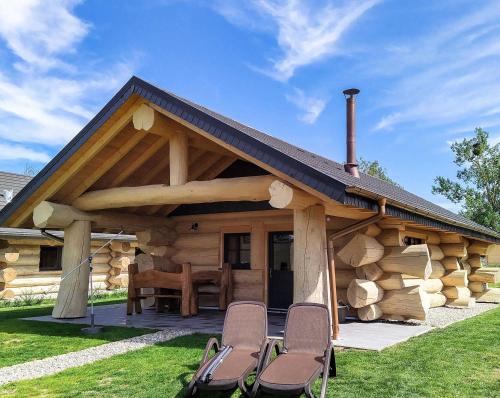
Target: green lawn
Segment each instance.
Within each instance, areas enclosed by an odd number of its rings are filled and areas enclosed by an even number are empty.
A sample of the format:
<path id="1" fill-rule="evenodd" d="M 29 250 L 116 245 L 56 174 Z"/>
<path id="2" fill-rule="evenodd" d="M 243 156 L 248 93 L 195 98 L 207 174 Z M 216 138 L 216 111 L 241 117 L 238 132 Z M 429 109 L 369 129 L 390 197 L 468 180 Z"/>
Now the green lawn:
<path id="1" fill-rule="evenodd" d="M 0 367 L 6 366 L 74 351 L 146 333 L 151 333 L 152 329 L 138 329 L 114 327 L 106 327 L 105 332 L 95 336 L 85 336 L 80 331 L 83 325 L 75 325 L 43 322 L 25 321 L 18 318 L 48 315 L 52 310 L 52 305 L 45 304 L 31 307 L 0 308 Z M 98 304 L 107 304 L 123 301 L 114 299 L 101 299 Z"/>
<path id="2" fill-rule="evenodd" d="M 329 397 L 500 397 L 500 309 L 496 309 L 482 315 L 413 339 L 396 347 L 387 349 L 380 353 L 350 350 L 337 353 L 338 377 L 330 380 Z M 168 342 L 94 363 L 86 366 L 65 371 L 57 375 L 35 380 L 10 384 L 0 389 L 0 397 L 163 397 L 182 397 L 184 388 L 198 364 L 207 336 L 202 334 L 178 338 Z M 216 397 L 212 394 L 204 396 Z"/>

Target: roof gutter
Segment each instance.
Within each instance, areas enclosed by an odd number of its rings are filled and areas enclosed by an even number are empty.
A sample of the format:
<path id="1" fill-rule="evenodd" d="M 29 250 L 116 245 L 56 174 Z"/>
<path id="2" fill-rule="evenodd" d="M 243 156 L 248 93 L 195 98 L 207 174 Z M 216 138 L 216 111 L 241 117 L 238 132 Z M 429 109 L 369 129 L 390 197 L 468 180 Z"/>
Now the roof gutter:
<path id="1" fill-rule="evenodd" d="M 472 229 L 472 227 L 465 224 L 458 223 L 444 217 L 441 217 L 433 213 L 425 211 L 421 209 L 411 206 L 406 205 L 398 201 L 390 200 L 388 204 L 392 204 L 397 207 L 414 213 L 422 216 L 427 217 L 438 220 L 444 224 L 453 225 L 471 231 L 475 231 L 486 235 L 490 235 L 498 240 L 500 239 L 500 234 L 496 234 L 495 231 L 481 231 L 476 229 Z M 378 200 L 382 197 L 380 196 L 355 186 L 346 186 L 346 192 L 356 194 L 372 199 Z M 480 238 L 474 238 L 477 239 L 482 239 Z M 466 235 L 465 233 L 462 235 Z"/>
<path id="2" fill-rule="evenodd" d="M 327 249 L 330 292 L 330 306 L 332 310 L 333 321 L 332 324 L 332 331 L 333 339 L 337 340 L 339 336 L 338 308 L 336 286 L 336 282 L 334 258 L 334 251 L 333 240 L 344 236 L 359 230 L 379 221 L 385 217 L 386 211 L 386 199 L 381 197 L 378 201 L 378 213 L 375 215 L 367 219 L 356 223 L 328 236 L 327 241 Z"/>

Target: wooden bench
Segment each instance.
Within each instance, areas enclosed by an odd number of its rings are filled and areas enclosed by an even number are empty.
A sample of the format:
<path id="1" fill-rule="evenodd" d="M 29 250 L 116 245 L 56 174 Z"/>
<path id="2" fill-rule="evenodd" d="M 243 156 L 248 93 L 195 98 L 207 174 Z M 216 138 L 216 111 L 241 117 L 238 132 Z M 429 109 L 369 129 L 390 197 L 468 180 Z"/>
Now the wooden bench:
<path id="1" fill-rule="evenodd" d="M 127 308 L 127 315 L 133 315 L 134 308 L 136 313 L 142 313 L 141 299 L 154 297 L 158 312 L 163 310 L 165 299 L 180 300 L 180 311 L 182 316 L 196 315 L 198 310 L 199 295 L 219 295 L 219 309 L 225 310 L 232 299 L 232 288 L 231 265 L 223 264 L 221 270 L 193 271 L 190 263 L 184 263 L 180 273 L 165 272 L 151 269 L 142 272 L 138 272 L 138 264 L 129 264 L 129 278 Z M 155 293 L 141 293 L 141 288 L 153 288 Z M 168 288 L 168 293 L 161 292 Z"/>
<path id="2" fill-rule="evenodd" d="M 199 296 L 210 296 L 214 295 L 218 296 L 218 305 L 220 310 L 226 310 L 228 305 L 232 301 L 233 293 L 233 288 L 231 270 L 231 265 L 227 263 L 223 263 L 220 270 L 194 271 L 192 274 L 193 287 L 192 291 L 191 314 L 198 314 L 199 300 Z"/>

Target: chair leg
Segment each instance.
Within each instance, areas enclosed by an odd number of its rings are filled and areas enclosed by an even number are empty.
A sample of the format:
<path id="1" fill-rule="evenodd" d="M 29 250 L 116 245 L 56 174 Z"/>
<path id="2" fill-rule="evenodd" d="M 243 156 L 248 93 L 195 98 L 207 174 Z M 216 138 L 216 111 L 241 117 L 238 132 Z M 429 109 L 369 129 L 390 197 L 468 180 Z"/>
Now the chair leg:
<path id="1" fill-rule="evenodd" d="M 193 378 L 189 384 L 186 393 L 186 398 L 188 398 L 195 397 L 199 395 L 199 390 L 196 386 L 196 380 Z"/>
<path id="2" fill-rule="evenodd" d="M 304 392 L 306 397 L 309 398 L 315 398 L 314 395 L 311 390 L 311 384 L 309 384 L 305 387 Z"/>
<path id="3" fill-rule="evenodd" d="M 336 361 L 335 356 L 334 348 L 332 347 L 330 360 L 329 369 L 329 377 L 337 377 Z"/>

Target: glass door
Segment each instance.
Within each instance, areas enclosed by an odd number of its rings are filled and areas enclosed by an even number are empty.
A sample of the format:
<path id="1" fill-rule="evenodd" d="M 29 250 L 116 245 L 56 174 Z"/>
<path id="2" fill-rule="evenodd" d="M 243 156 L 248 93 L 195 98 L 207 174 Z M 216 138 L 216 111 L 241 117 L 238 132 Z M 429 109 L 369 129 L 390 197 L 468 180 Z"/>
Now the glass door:
<path id="1" fill-rule="evenodd" d="M 268 307 L 276 309 L 287 309 L 293 302 L 293 232 L 269 232 L 269 272 L 268 295 Z"/>

